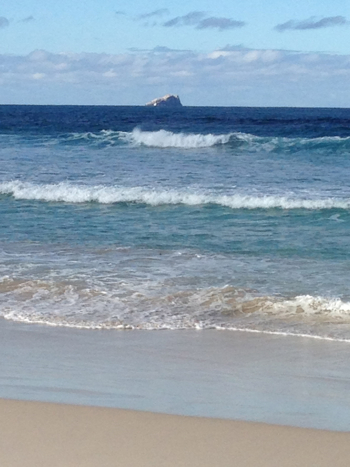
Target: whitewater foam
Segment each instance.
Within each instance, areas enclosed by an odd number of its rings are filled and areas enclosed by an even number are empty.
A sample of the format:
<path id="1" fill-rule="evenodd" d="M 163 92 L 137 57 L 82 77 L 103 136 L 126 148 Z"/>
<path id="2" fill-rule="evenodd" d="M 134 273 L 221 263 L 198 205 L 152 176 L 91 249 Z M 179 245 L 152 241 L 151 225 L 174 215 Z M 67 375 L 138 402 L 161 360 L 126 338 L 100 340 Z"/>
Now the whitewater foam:
<path id="1" fill-rule="evenodd" d="M 289 298 L 269 296 L 258 296 L 252 291 L 229 286 L 177 291 L 163 296 L 160 289 L 157 293 L 141 293 L 132 287 L 126 292 L 126 288 L 106 290 L 64 282 L 46 282 L 42 280 L 15 280 L 8 278 L 0 282 L 0 293 L 3 298 L 0 303 L 0 316 L 5 319 L 20 322 L 87 329 L 122 329 L 167 330 L 202 329 L 235 330 L 346 341 L 350 339 L 346 335 L 337 333 L 337 325 L 350 326 L 350 303 L 337 298 L 330 298 L 306 295 Z"/>
<path id="2" fill-rule="evenodd" d="M 136 127 L 132 132 L 119 132 L 119 138 L 129 143 L 136 145 L 142 145 L 150 147 L 169 148 L 182 148 L 186 149 L 197 148 L 203 148 L 228 143 L 232 135 L 232 134 L 217 135 L 211 134 L 195 134 L 175 133 L 168 131 L 162 129 L 158 131 L 142 131 Z"/>
<path id="3" fill-rule="evenodd" d="M 27 182 L 12 181 L 0 183 L 0 194 L 9 195 L 18 200 L 23 199 L 50 202 L 83 203 L 94 202 L 103 204 L 126 203 L 139 203 L 153 206 L 166 205 L 176 205 L 181 204 L 190 206 L 211 204 L 236 209 L 282 209 L 287 210 L 300 209 L 311 210 L 350 209 L 350 198 L 307 198 L 272 195 L 256 195 L 236 194 L 226 195 L 203 192 L 192 192 L 188 190 L 180 191 L 169 189 L 154 189 L 143 187 L 131 187 L 98 185 L 94 186 L 84 185 L 77 185 L 65 182 L 54 184 L 35 184 Z"/>

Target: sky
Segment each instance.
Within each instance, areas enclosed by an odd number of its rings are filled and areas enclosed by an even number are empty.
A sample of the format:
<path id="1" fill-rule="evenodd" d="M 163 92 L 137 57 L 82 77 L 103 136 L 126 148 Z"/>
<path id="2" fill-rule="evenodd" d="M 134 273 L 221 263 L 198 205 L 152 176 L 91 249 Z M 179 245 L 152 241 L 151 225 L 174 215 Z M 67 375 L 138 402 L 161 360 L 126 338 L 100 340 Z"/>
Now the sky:
<path id="1" fill-rule="evenodd" d="M 13 104 L 140 105 L 168 93 L 178 94 L 184 105 L 239 106 L 350 107 L 350 0 L 296 0 L 292 1 L 272 0 L 216 0 L 179 0 L 176 4 L 167 0 L 141 1 L 97 0 L 3 0 L 0 4 L 0 104 Z"/>

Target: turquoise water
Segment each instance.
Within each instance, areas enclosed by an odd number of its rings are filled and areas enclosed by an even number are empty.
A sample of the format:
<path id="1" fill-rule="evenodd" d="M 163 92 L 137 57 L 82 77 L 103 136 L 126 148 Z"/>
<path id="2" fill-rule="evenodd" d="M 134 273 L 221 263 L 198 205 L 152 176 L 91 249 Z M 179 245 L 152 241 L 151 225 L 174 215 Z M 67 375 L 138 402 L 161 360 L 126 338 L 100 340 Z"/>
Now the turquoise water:
<path id="1" fill-rule="evenodd" d="M 345 340 L 350 340 L 349 246 L 350 172 L 350 110 L 343 109 L 182 108 L 177 111 L 142 107 L 64 107 L 0 106 L 0 316 L 9 320 L 94 329 L 107 328 L 130 329 L 234 329 Z"/>

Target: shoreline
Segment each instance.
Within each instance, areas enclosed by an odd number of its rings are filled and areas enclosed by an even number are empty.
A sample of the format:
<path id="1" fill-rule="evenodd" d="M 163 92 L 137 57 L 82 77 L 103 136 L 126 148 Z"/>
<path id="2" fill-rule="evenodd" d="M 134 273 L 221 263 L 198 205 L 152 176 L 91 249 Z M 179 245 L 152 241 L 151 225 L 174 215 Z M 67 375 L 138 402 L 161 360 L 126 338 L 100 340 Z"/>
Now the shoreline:
<path id="1" fill-rule="evenodd" d="M 229 420 L 190 417 L 110 408 L 94 407 L 0 399 L 0 464 L 9 467 L 36 467 L 40 465 L 49 465 L 53 467 L 95 467 L 99 466 L 108 467 L 120 466 L 125 467 L 233 467 L 294 467 L 298 465 L 325 467 L 344 467 L 350 465 L 350 452 L 348 447 L 350 433 L 339 432 Z"/>
<path id="2" fill-rule="evenodd" d="M 0 378 L 0 398 L 128 409 L 158 413 L 258 422 L 349 432 L 350 428 L 350 407 L 347 403 L 350 368 L 348 364 L 350 348 L 346 343 L 324 342 L 307 339 L 227 331 L 160 331 L 90 331 L 14 323 L 0 320 L 0 351 L 3 356 Z"/>

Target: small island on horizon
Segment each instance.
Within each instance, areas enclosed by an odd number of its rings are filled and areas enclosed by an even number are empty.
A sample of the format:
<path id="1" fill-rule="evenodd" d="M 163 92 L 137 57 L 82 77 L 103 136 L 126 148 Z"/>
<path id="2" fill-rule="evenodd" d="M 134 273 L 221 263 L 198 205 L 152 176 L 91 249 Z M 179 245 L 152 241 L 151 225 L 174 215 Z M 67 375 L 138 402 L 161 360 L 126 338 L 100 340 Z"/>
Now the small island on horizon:
<path id="1" fill-rule="evenodd" d="M 168 95 L 162 96 L 164 97 L 157 98 L 145 104 L 146 106 L 163 107 L 182 107 L 182 104 L 178 95 L 166 94 Z"/>

